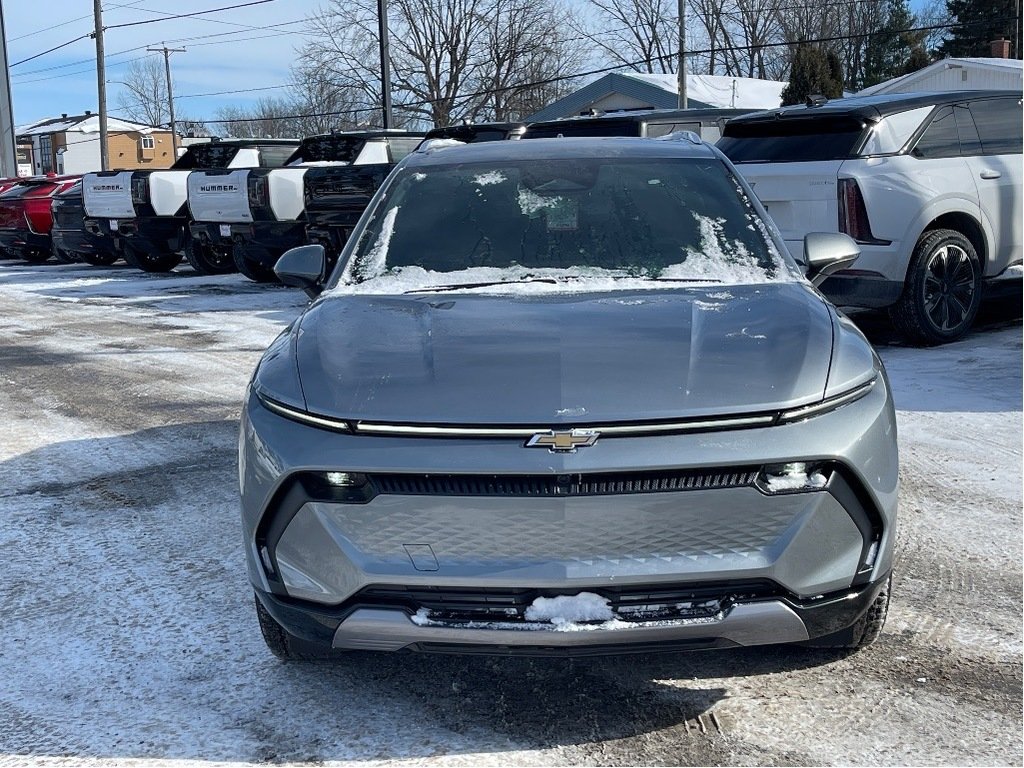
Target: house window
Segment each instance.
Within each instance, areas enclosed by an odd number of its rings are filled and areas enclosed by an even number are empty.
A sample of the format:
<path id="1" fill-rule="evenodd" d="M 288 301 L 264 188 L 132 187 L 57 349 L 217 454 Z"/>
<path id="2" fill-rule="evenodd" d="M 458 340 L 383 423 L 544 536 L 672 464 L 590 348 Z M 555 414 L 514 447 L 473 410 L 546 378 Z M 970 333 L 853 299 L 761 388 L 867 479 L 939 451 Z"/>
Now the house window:
<path id="1" fill-rule="evenodd" d="M 52 140 L 50 135 L 42 135 L 39 137 L 40 157 L 40 172 L 46 174 L 54 171 L 53 163 Z"/>
<path id="2" fill-rule="evenodd" d="M 143 150 L 150 150 L 155 149 L 155 140 L 153 136 L 141 136 L 141 146 Z"/>

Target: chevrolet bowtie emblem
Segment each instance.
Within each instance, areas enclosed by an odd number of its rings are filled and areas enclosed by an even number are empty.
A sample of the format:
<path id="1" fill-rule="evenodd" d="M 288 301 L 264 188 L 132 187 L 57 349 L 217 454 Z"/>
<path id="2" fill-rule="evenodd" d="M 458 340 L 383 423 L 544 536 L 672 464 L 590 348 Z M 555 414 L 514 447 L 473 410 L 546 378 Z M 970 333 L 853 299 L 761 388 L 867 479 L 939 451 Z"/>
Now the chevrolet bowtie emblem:
<path id="1" fill-rule="evenodd" d="M 526 447 L 546 447 L 553 453 L 573 453 L 580 447 L 585 447 L 593 445 L 599 437 L 599 433 L 595 431 L 583 430 L 575 430 L 557 431 L 552 431 L 535 434 L 526 442 Z"/>

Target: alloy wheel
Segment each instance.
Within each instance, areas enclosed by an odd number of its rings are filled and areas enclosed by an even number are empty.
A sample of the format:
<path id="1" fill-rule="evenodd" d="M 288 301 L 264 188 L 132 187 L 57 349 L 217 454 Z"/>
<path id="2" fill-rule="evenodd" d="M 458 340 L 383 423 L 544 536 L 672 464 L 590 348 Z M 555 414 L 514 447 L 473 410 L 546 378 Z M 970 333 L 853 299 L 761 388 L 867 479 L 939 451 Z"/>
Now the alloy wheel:
<path id="1" fill-rule="evenodd" d="M 970 314 L 976 288 L 975 267 L 966 252 L 956 244 L 946 244 L 936 249 L 931 255 L 926 266 L 923 286 L 925 311 L 935 328 L 944 331 L 954 330 L 963 324 Z"/>

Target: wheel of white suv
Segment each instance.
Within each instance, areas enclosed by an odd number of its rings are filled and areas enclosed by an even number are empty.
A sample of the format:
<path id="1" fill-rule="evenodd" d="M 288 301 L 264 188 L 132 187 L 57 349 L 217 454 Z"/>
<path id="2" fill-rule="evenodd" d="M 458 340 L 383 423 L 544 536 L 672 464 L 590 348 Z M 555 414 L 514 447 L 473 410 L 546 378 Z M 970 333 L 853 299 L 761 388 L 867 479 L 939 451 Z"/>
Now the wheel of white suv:
<path id="1" fill-rule="evenodd" d="M 917 244 L 909 268 L 903 294 L 898 303 L 891 308 L 890 312 L 894 325 L 913 342 L 922 345 L 936 345 L 956 340 L 965 334 L 972 324 L 980 304 L 982 289 L 981 265 L 974 247 L 967 238 L 955 230 L 937 229 L 924 232 Z"/>
<path id="2" fill-rule="evenodd" d="M 244 247 L 238 244 L 235 244 L 232 252 L 234 264 L 239 272 L 250 280 L 261 283 L 270 283 L 278 281 L 277 277 L 272 268 L 268 267 L 249 257 Z"/>

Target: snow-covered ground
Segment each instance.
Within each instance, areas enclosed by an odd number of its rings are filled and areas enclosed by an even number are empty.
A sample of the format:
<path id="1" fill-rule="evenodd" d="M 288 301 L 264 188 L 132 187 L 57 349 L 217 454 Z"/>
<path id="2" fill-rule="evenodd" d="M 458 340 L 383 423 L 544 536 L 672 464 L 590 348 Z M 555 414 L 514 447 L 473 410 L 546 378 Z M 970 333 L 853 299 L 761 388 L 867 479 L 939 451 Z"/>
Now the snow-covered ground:
<path id="1" fill-rule="evenodd" d="M 575 660 L 352 654 L 333 664 L 285 665 L 269 655 L 258 632 L 246 579 L 237 520 L 236 420 L 244 385 L 262 349 L 305 303 L 297 290 L 252 284 L 236 275 L 204 279 L 183 268 L 169 275 L 146 275 L 131 269 L 0 263 L 0 435 L 0 628 L 0 765 L 208 764 L 261 762 L 464 765 L 645 764 L 1019 764 L 1021 758 L 1022 336 L 1019 313 L 1003 313 L 961 342 L 930 350 L 903 348 L 876 334 L 897 398 L 903 464 L 897 580 L 889 623 L 878 645 L 848 658 L 787 648 Z"/>

